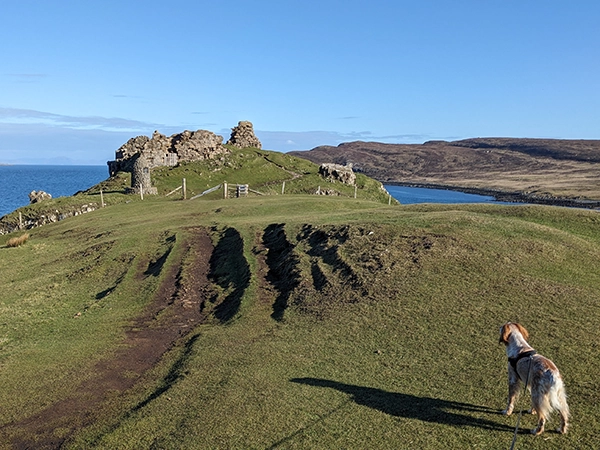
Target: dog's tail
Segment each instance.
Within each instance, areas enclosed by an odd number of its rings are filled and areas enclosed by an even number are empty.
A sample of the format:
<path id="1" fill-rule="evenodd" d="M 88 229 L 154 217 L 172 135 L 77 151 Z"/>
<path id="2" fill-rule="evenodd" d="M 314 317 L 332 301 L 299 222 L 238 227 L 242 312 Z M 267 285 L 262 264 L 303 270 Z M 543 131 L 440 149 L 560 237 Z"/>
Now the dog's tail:
<path id="1" fill-rule="evenodd" d="M 551 389 L 549 395 L 552 408 L 560 412 L 561 416 L 568 417 L 570 416 L 569 408 L 567 402 L 567 397 L 563 382 L 560 375 Z"/>
<path id="2" fill-rule="evenodd" d="M 537 397 L 539 402 L 536 408 L 539 414 L 543 417 L 547 419 L 554 410 L 558 411 L 562 419 L 566 421 L 570 415 L 566 392 L 561 376 L 556 374 L 552 383 L 550 383 L 550 387 L 545 396 L 541 391 Z"/>

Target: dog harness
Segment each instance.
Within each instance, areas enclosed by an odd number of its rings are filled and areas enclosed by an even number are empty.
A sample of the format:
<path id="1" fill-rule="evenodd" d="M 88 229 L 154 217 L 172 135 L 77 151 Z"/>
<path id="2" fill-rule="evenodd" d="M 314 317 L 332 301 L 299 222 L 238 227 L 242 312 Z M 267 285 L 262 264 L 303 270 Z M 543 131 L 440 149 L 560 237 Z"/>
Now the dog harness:
<path id="1" fill-rule="evenodd" d="M 538 353 L 534 350 L 529 351 L 518 354 L 516 357 L 508 358 L 509 365 L 510 364 L 511 365 L 517 375 L 520 380 L 521 378 L 517 370 L 517 365 L 518 361 L 524 358 L 530 357 Z"/>

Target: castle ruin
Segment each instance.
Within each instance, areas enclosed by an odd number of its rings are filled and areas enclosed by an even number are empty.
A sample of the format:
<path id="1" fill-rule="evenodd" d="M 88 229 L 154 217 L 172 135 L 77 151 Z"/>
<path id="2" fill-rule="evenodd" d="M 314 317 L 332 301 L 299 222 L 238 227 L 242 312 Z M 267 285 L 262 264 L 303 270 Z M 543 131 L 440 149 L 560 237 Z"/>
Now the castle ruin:
<path id="1" fill-rule="evenodd" d="M 200 161 L 219 157 L 231 152 L 223 144 L 223 137 L 207 130 L 187 131 L 167 137 L 156 130 L 151 137 L 143 135 L 131 138 L 115 152 L 115 160 L 107 162 L 111 178 L 119 172 L 132 172 L 132 191 L 137 193 L 148 194 L 156 193 L 156 188 L 151 187 L 150 180 L 150 172 L 153 168 L 165 166 L 175 166 L 182 162 Z M 242 148 L 250 147 L 261 148 L 261 143 L 254 134 L 252 122 L 240 121 L 237 127 L 232 128 L 231 136 L 227 144 Z"/>

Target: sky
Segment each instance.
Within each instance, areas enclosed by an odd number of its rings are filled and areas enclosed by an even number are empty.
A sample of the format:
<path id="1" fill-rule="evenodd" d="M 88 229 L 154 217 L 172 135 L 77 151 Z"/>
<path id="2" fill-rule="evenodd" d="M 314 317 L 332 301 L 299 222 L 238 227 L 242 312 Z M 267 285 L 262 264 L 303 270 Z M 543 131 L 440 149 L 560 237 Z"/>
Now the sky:
<path id="1" fill-rule="evenodd" d="M 128 139 L 157 130 L 166 135 L 202 128 L 227 137 L 240 120 L 250 120 L 265 149 L 287 152 L 358 140 L 397 143 L 420 143 L 433 139 L 454 140 L 473 137 L 528 137 L 600 140 L 600 3 L 596 0 L 367 0 L 168 0 L 2 0 L 0 36 L 0 163 L 25 164 L 105 164 Z"/>

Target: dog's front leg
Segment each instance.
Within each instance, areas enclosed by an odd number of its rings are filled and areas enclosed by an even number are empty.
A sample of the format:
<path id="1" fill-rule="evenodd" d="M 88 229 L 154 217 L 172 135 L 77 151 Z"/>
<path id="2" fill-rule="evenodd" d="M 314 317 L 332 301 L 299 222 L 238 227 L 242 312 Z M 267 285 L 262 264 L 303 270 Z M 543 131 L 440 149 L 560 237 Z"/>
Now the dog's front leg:
<path id="1" fill-rule="evenodd" d="M 508 379 L 509 385 L 509 389 L 507 405 L 506 409 L 501 413 L 505 415 L 509 415 L 513 413 L 515 403 L 518 398 L 520 390 L 520 381 L 516 374 L 509 365 L 509 374 Z"/>

